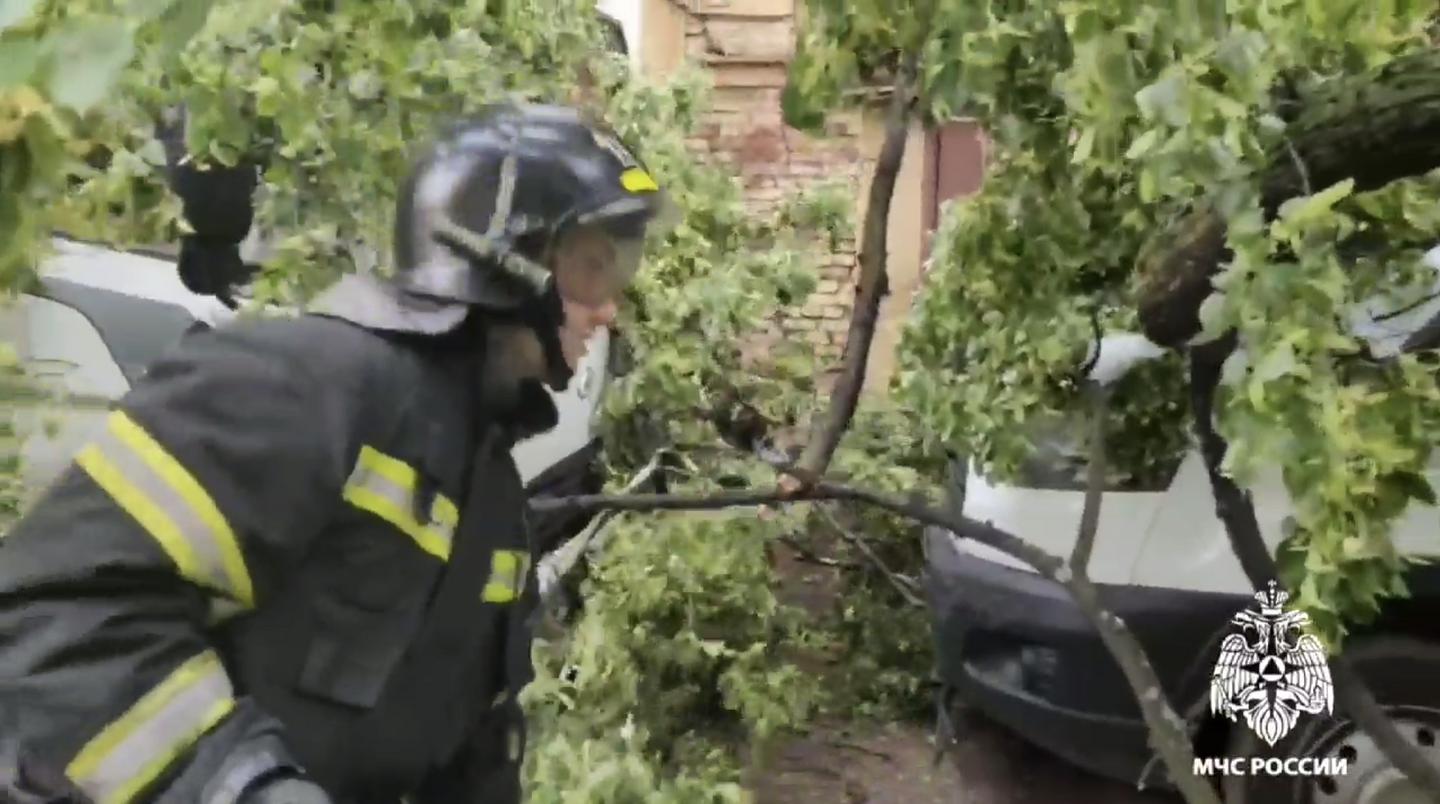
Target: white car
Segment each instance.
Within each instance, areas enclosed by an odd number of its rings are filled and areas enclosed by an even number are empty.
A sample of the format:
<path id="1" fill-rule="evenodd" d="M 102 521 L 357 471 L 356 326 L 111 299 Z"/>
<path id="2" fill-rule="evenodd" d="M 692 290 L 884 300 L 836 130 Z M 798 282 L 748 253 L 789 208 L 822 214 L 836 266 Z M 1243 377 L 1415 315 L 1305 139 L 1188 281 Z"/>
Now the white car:
<path id="1" fill-rule="evenodd" d="M 1196 755 L 1337 757 L 1348 760 L 1344 776 L 1294 777 L 1232 776 L 1222 780 L 1227 804 L 1401 804 L 1417 793 L 1343 715 L 1306 715 L 1273 749 L 1259 742 L 1242 721 L 1235 725 L 1209 711 L 1209 684 L 1232 615 L 1253 603 L 1252 591 L 1218 518 L 1205 465 L 1197 448 L 1186 453 L 1168 482 L 1143 490 L 1105 492 L 1090 571 L 1110 609 L 1121 616 L 1141 640 L 1172 702 L 1197 721 Z M 934 527 L 926 532 L 927 586 L 942 685 L 959 698 L 1034 743 L 1083 768 L 1130 783 L 1169 786 L 1152 760 L 1145 727 L 1130 689 L 1093 628 L 1063 588 L 1006 554 Z M 1390 602 L 1377 622 L 1352 634 L 1347 650 L 1404 736 L 1435 762 L 1440 758 L 1440 621 L 1440 565 L 1416 565 L 1407 578 L 1412 597 Z M 1032 465 L 1025 482 L 1001 485 L 967 468 L 962 511 L 969 520 L 990 524 L 1067 559 L 1076 539 L 1084 500 L 1084 468 L 1071 453 L 1060 466 Z M 1351 329 L 1379 355 L 1393 354 L 1406 336 L 1440 312 L 1440 296 L 1399 316 L 1371 303 L 1354 312 Z M 1398 521 L 1393 537 L 1400 550 L 1419 557 L 1440 557 L 1440 509 L 1415 505 Z M 1291 507 L 1277 468 L 1262 473 L 1250 490 L 1264 538 L 1273 551 Z M 1136 334 L 1106 337 L 1095 368 L 1113 381 L 1138 361 L 1163 352 Z M 1439 460 L 1427 473 L 1433 486 L 1440 488 Z M 1440 272 L 1439 247 L 1426 260 Z"/>
<path id="2" fill-rule="evenodd" d="M 49 484 L 102 422 L 112 404 L 122 397 L 153 361 L 191 328 L 219 326 L 237 314 L 216 298 L 190 292 L 180 280 L 174 261 L 163 256 L 128 252 L 57 238 L 55 252 L 39 267 L 40 287 L 0 307 L 0 340 L 14 346 L 23 365 L 47 388 L 61 393 L 56 402 L 16 408 L 23 460 L 22 478 L 26 494 L 32 496 Z M 570 494 L 600 490 L 600 477 L 595 462 L 600 445 L 593 428 L 610 375 L 610 332 L 599 331 L 567 390 L 553 394 L 560 417 L 557 428 L 517 444 L 513 454 L 529 493 Z M 577 530 L 587 516 L 531 517 L 539 543 L 550 546 Z"/>

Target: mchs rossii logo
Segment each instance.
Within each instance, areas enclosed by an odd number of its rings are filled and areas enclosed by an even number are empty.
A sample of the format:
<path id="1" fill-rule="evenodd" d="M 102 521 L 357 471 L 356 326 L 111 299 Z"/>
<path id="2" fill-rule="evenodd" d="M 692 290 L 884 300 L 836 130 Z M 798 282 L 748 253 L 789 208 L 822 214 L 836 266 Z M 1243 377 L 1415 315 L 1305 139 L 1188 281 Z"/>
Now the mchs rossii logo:
<path id="1" fill-rule="evenodd" d="M 1254 594 L 1259 610 L 1243 609 L 1230 620 L 1237 630 L 1224 638 L 1210 682 L 1210 711 L 1245 726 L 1272 748 L 1294 728 L 1301 715 L 1332 714 L 1334 705 L 1334 691 L 1324 647 L 1314 635 L 1304 632 L 1310 618 L 1303 612 L 1285 609 L 1290 596 L 1271 581 L 1267 589 Z M 1194 760 L 1197 775 L 1220 773 L 1235 775 L 1344 775 L 1348 765 L 1343 757 L 1219 757 Z"/>

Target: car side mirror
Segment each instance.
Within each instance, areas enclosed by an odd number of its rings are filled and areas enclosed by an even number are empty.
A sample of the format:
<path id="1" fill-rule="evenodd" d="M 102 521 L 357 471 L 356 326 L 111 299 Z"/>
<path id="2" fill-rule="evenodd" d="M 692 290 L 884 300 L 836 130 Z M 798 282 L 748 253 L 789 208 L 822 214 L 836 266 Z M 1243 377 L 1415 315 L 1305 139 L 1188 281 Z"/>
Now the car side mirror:
<path id="1" fill-rule="evenodd" d="M 1138 333 L 1122 332 L 1106 334 L 1093 344 L 1084 366 L 1086 379 L 1103 386 L 1113 385 L 1138 365 L 1166 354 L 1166 349 Z"/>

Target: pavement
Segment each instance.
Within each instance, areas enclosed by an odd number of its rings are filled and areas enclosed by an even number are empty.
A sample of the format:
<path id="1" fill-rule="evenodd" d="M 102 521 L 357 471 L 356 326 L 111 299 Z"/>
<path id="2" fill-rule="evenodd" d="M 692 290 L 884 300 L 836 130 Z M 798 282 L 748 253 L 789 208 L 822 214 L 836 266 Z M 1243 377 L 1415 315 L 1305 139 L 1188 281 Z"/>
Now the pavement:
<path id="1" fill-rule="evenodd" d="M 756 804 L 1179 804 L 1177 795 L 1136 790 L 1133 786 L 1095 777 L 1037 749 L 976 714 L 966 715 L 963 736 L 937 766 L 931 732 L 917 724 L 868 725 L 836 723 L 822 724 L 805 737 L 796 739 L 780 748 L 765 769 L 758 771 L 751 784 Z"/>

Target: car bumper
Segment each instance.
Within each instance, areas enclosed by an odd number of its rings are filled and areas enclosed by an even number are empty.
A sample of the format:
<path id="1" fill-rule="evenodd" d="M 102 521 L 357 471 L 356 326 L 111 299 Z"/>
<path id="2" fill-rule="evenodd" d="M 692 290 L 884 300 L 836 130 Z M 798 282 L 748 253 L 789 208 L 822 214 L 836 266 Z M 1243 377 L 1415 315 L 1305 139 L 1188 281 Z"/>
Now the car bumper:
<path id="1" fill-rule="evenodd" d="M 1146 729 L 1132 692 L 1096 631 L 1062 586 L 1037 574 L 1014 569 L 967 553 L 942 529 L 926 531 L 928 565 L 925 582 L 932 618 L 941 681 L 957 690 L 961 699 L 1031 742 L 1084 769 L 1134 785 L 1151 758 Z M 1216 646 L 1232 615 L 1248 603 L 1247 596 L 1121 585 L 1100 585 L 1105 606 L 1124 620 L 1140 641 L 1172 703 L 1185 708 L 1205 693 Z M 1146 783 L 1163 784 L 1157 777 Z"/>

